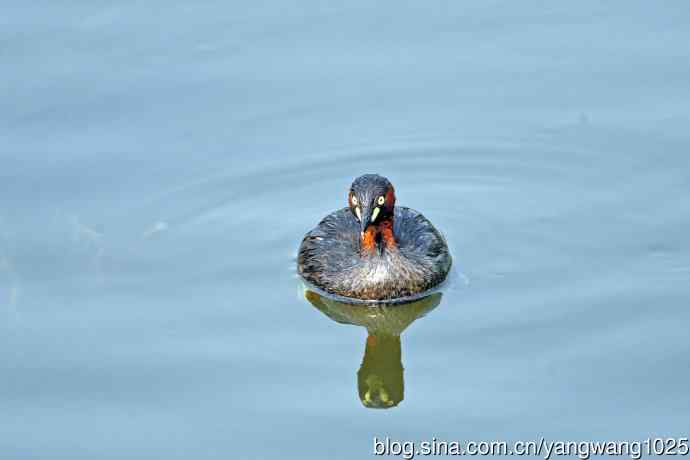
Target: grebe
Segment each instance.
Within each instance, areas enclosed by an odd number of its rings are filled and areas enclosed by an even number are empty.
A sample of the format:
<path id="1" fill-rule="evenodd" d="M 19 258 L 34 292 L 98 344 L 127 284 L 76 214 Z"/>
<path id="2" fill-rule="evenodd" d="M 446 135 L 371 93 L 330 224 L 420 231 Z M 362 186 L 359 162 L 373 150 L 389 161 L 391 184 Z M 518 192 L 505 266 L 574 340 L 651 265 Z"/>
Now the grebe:
<path id="1" fill-rule="evenodd" d="M 352 183 L 348 197 L 349 206 L 334 212 L 327 216 L 304 237 L 299 250 L 298 261 L 298 272 L 306 281 L 327 292 L 341 296 L 365 300 L 389 300 L 413 296 L 440 284 L 446 277 L 453 262 L 446 243 L 440 232 L 420 213 L 407 207 L 395 206 L 395 194 L 393 186 L 386 178 L 376 174 L 368 174 L 359 177 Z"/>

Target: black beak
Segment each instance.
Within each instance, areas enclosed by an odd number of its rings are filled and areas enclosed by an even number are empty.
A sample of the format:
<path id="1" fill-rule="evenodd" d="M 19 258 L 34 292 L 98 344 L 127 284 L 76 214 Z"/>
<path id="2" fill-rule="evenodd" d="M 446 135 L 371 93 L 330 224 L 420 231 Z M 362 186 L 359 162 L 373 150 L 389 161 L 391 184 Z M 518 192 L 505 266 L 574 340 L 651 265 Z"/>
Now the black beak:
<path id="1" fill-rule="evenodd" d="M 364 206 L 363 208 L 362 206 L 361 226 L 361 231 L 363 235 L 366 230 L 367 228 L 371 223 L 371 216 L 372 210 L 370 206 Z"/>

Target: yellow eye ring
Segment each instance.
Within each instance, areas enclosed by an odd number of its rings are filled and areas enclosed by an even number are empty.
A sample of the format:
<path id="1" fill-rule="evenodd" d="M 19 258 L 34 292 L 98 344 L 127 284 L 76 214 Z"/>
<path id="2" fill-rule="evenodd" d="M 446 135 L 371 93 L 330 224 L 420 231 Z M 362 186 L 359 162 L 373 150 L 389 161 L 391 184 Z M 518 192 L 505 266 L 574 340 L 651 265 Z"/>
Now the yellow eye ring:
<path id="1" fill-rule="evenodd" d="M 385 203 L 385 200 L 384 196 L 380 196 L 377 201 L 378 205 L 381 206 Z"/>

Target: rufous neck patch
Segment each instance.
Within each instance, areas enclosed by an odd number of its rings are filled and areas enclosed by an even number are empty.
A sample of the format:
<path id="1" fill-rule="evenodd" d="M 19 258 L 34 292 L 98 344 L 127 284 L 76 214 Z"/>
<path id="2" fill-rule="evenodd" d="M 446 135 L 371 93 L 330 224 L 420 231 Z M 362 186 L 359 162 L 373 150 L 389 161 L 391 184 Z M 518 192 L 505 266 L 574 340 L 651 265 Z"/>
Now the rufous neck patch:
<path id="1" fill-rule="evenodd" d="M 379 244 L 386 249 L 394 249 L 398 247 L 394 237 L 392 221 L 388 220 L 383 220 L 377 225 L 370 225 L 367 229 L 361 236 L 361 247 L 364 253 L 372 253 L 376 251 Z"/>

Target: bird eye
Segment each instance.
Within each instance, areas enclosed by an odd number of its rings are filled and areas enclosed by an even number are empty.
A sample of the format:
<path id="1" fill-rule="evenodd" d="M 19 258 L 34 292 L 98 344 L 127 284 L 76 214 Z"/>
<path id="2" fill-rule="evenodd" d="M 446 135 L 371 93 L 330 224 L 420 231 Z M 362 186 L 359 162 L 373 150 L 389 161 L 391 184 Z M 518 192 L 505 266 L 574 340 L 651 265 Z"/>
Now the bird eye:
<path id="1" fill-rule="evenodd" d="M 351 197 L 351 201 L 353 206 L 357 206 L 358 205 L 358 201 L 355 195 L 352 195 Z"/>
<path id="2" fill-rule="evenodd" d="M 378 205 L 380 206 L 384 204 L 385 200 L 384 196 L 380 196 L 377 200 Z"/>

